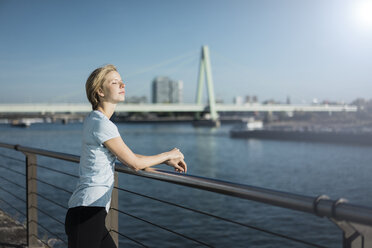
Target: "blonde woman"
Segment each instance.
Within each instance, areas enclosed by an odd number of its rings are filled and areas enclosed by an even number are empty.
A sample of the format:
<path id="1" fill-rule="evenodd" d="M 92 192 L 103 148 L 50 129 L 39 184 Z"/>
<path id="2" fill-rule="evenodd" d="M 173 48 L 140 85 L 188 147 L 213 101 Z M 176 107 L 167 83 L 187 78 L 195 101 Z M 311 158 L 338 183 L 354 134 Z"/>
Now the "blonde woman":
<path id="1" fill-rule="evenodd" d="M 164 163 L 174 168 L 176 171 L 186 173 L 187 169 L 183 154 L 176 148 L 170 151 L 152 156 L 145 156 L 133 153 L 130 148 L 126 145 L 121 137 L 115 124 L 109 120 L 114 112 L 117 104 L 125 100 L 125 86 L 115 66 L 111 65 L 106 65 L 95 70 L 91 73 L 86 82 L 86 93 L 93 110 L 86 118 L 83 125 L 82 150 L 79 166 L 79 179 L 76 188 L 69 201 L 69 209 L 66 216 L 65 225 L 65 230 L 68 237 L 68 248 L 83 248 L 87 247 L 92 248 L 104 248 L 116 247 L 108 231 L 105 227 L 105 220 L 110 204 L 114 178 L 114 164 L 117 158 L 124 164 L 135 170 L 141 170 L 156 165 Z"/>

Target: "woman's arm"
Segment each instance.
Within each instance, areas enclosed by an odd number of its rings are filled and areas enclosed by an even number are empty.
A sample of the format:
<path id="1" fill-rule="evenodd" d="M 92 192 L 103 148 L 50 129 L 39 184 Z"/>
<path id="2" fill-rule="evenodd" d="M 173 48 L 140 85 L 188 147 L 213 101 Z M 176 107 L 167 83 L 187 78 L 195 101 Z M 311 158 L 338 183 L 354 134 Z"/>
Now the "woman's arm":
<path id="1" fill-rule="evenodd" d="M 164 162 L 163 163 L 169 166 L 174 167 L 175 171 L 179 172 L 183 172 L 186 173 L 187 171 L 187 166 L 182 155 L 182 159 L 178 158 L 174 159 L 170 159 Z M 139 158 L 141 158 L 148 157 L 140 154 L 139 154 L 134 154 Z M 183 168 L 183 170 L 179 169 L 178 169 L 177 165 Z"/>
<path id="2" fill-rule="evenodd" d="M 168 152 L 161 153 L 153 156 L 146 156 L 134 154 L 128 146 L 124 142 L 121 137 L 116 137 L 104 142 L 105 147 L 109 149 L 121 162 L 127 165 L 135 170 L 139 170 L 143 169 L 169 161 L 174 161 L 171 163 L 167 164 L 175 168 L 177 171 L 186 172 L 186 164 L 183 160 L 184 156 L 178 149 L 174 149 Z M 182 159 L 183 163 L 181 161 Z"/>

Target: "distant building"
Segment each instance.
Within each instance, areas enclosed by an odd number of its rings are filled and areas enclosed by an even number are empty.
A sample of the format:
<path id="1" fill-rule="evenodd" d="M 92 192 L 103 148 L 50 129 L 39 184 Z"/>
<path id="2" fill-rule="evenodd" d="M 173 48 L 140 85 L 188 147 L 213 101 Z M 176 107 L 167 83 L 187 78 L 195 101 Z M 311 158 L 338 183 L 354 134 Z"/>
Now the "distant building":
<path id="1" fill-rule="evenodd" d="M 221 98 L 219 98 L 217 97 L 215 101 L 217 105 L 218 104 L 223 104 L 224 102 L 225 101 Z"/>
<path id="2" fill-rule="evenodd" d="M 291 103 L 290 97 L 288 95 L 286 99 L 286 104 L 290 105 Z"/>
<path id="3" fill-rule="evenodd" d="M 253 97 L 252 95 L 252 103 L 257 103 L 258 102 L 258 98 L 255 94 Z"/>
<path id="4" fill-rule="evenodd" d="M 142 97 L 136 96 L 132 96 L 130 97 L 126 97 L 125 101 L 123 102 L 126 103 L 132 103 L 136 104 L 147 103 L 148 101 L 146 96 L 140 96 Z"/>
<path id="5" fill-rule="evenodd" d="M 248 95 L 246 95 L 245 98 L 245 102 L 243 103 L 251 103 L 251 97 Z"/>
<path id="6" fill-rule="evenodd" d="M 253 96 L 247 95 L 246 95 L 243 100 L 243 97 L 239 96 L 234 97 L 233 101 L 235 105 L 239 105 L 248 104 L 257 103 L 258 101 L 258 99 L 256 95 L 251 95 Z"/>
<path id="7" fill-rule="evenodd" d="M 243 103 L 243 98 L 240 96 L 235 96 L 233 100 L 234 104 L 237 105 L 242 105 Z"/>
<path id="8" fill-rule="evenodd" d="M 170 78 L 166 77 L 155 77 L 152 83 L 152 102 L 155 103 L 182 103 L 183 87 L 183 82 L 181 81 L 171 80 Z"/>
<path id="9" fill-rule="evenodd" d="M 268 105 L 280 104 L 280 102 L 274 100 L 274 99 L 271 99 L 263 101 L 263 104 Z"/>

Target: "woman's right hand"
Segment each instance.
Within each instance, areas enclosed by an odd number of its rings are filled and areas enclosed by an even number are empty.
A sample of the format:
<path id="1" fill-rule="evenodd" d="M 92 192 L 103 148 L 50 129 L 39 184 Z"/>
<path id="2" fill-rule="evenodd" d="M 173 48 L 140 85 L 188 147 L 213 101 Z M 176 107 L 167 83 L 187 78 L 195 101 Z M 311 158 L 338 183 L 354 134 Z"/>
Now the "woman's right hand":
<path id="1" fill-rule="evenodd" d="M 174 167 L 175 171 L 179 172 L 183 172 L 186 173 L 187 171 L 187 166 L 184 160 L 184 155 L 182 154 L 178 148 L 175 148 L 168 152 L 169 159 L 166 161 L 164 163 L 172 167 Z"/>
<path id="2" fill-rule="evenodd" d="M 173 160 L 184 159 L 184 156 L 178 148 L 176 148 L 172 149 L 172 150 L 168 152 L 169 159 L 167 160 Z"/>

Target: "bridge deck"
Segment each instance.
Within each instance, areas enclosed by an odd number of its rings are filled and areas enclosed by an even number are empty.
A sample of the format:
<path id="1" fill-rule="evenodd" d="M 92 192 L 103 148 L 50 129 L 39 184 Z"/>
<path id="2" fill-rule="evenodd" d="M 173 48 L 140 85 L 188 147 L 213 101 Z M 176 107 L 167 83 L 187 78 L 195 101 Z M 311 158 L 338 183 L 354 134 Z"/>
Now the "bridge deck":
<path id="1" fill-rule="evenodd" d="M 298 111 L 311 112 L 341 112 L 345 111 L 350 112 L 356 112 L 358 107 L 349 105 L 298 105 L 276 104 L 247 104 L 243 105 L 223 104 L 216 104 L 216 108 L 217 112 L 279 112 L 283 111 L 290 112 Z M 38 113 L 42 114 L 47 113 L 86 113 L 91 111 L 91 107 L 90 104 L 64 104 L 0 104 L 0 114 L 5 113 Z M 116 111 L 117 113 L 124 112 L 202 112 L 208 109 L 208 106 L 204 105 L 190 104 L 118 104 Z"/>

